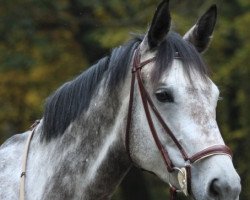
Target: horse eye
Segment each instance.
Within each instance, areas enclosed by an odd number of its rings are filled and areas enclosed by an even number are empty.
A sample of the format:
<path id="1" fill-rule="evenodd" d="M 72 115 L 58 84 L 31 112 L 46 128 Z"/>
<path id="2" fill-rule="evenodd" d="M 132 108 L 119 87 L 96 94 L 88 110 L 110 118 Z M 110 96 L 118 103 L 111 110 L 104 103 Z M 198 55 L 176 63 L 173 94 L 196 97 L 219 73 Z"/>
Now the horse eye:
<path id="1" fill-rule="evenodd" d="M 155 93 L 157 100 L 164 103 L 164 102 L 168 102 L 170 103 L 174 102 L 174 100 L 173 95 L 168 91 L 164 90 L 160 90 Z"/>

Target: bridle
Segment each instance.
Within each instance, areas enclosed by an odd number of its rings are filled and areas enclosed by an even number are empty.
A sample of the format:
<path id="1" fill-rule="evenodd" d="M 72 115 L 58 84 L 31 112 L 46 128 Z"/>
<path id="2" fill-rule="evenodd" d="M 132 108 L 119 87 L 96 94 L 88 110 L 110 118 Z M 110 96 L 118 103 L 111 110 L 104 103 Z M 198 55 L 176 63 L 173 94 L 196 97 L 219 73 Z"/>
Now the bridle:
<path id="1" fill-rule="evenodd" d="M 169 182 L 170 188 L 171 199 L 173 200 L 176 198 L 177 192 L 181 192 L 186 195 L 192 195 L 191 182 L 192 182 L 191 173 L 191 166 L 196 162 L 211 156 L 216 155 L 228 155 L 232 158 L 232 153 L 229 147 L 222 145 L 217 145 L 211 146 L 190 156 L 187 153 L 173 133 L 163 119 L 160 113 L 157 109 L 152 100 L 149 94 L 144 86 L 141 74 L 141 69 L 146 65 L 154 61 L 155 61 L 155 57 L 147 60 L 141 63 L 141 58 L 140 51 L 139 47 L 135 50 L 134 54 L 132 66 L 132 74 L 131 83 L 129 104 L 128 109 L 127 121 L 125 141 L 126 149 L 132 163 L 134 163 L 130 155 L 130 132 L 132 120 L 132 115 L 134 96 L 135 84 L 136 79 L 139 87 L 139 91 L 142 101 L 147 120 L 151 133 L 156 145 L 159 150 L 161 154 L 167 169 L 169 173 L 177 172 L 177 177 L 179 184 L 180 188 L 178 189 Z M 185 162 L 185 165 L 181 167 L 176 167 L 173 163 L 167 151 L 164 147 L 160 140 L 155 127 L 152 117 L 151 113 L 153 113 L 167 134 L 173 141 L 180 152 Z M 149 106 L 151 109 L 150 111 Z"/>

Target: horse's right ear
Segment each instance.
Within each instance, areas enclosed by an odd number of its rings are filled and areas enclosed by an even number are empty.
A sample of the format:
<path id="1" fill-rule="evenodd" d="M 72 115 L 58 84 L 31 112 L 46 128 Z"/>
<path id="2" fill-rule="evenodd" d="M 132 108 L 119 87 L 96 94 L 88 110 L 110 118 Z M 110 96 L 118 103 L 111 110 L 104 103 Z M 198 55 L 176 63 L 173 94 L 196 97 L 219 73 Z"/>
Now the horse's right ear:
<path id="1" fill-rule="evenodd" d="M 164 39 L 166 35 L 169 31 L 171 23 L 171 20 L 169 8 L 169 0 L 163 0 L 158 6 L 156 10 L 148 32 L 146 36 L 147 36 L 147 42 L 149 46 L 149 49 L 152 49 L 158 46 Z"/>

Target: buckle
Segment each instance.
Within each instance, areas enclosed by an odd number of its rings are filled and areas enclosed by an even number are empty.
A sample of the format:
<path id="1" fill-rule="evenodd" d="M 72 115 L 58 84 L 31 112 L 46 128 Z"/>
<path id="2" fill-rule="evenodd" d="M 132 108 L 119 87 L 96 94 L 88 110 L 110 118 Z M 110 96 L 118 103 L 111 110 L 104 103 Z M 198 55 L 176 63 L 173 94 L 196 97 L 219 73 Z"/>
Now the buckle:
<path id="1" fill-rule="evenodd" d="M 176 167 L 172 168 L 177 171 L 178 171 L 177 178 L 180 188 L 179 190 L 183 193 L 186 195 L 184 196 L 188 196 L 188 189 L 187 185 L 188 183 L 187 176 L 187 172 L 185 167 L 180 168 Z"/>

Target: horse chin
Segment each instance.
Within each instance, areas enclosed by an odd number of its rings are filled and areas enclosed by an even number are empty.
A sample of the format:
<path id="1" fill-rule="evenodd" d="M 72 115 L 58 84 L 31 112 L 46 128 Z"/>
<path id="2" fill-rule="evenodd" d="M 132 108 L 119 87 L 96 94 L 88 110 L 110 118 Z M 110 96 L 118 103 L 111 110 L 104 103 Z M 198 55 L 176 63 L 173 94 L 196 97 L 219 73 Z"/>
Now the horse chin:
<path id="1" fill-rule="evenodd" d="M 206 195 L 208 194 L 200 194 L 202 195 L 197 195 L 193 196 L 193 195 L 188 197 L 187 199 L 194 200 L 225 200 L 225 198 L 215 197 L 210 197 Z M 239 195 L 237 198 L 233 199 L 226 199 L 229 200 L 239 200 Z"/>

